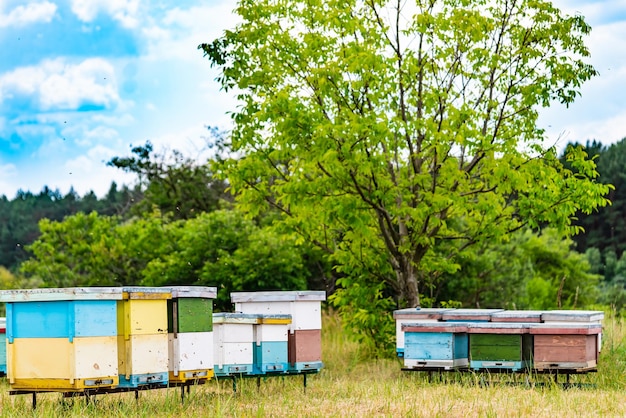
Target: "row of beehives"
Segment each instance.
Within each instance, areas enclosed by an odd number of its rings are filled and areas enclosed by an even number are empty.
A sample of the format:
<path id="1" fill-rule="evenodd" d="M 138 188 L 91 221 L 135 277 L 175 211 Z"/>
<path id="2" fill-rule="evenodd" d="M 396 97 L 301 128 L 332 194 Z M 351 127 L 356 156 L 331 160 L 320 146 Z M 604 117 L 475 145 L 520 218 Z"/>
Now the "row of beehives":
<path id="1" fill-rule="evenodd" d="M 213 302 L 217 289 L 208 287 L 119 287 L 114 288 L 76 288 L 9 290 L 0 291 L 0 301 L 6 303 L 6 373 L 11 389 L 15 391 L 57 391 L 61 392 L 152 387 L 191 383 L 223 376 L 315 372 L 321 368 L 321 301 L 325 299 L 325 293 L 315 291 L 273 292 L 240 292 L 230 294 L 236 313 L 213 313 Z"/>
<path id="2" fill-rule="evenodd" d="M 396 330 L 396 348 L 398 356 L 402 358 L 406 370 L 435 369 L 507 370 L 512 371 L 533 370 L 540 371 L 561 370 L 581 372 L 596 370 L 601 343 L 603 312 L 574 310 L 533 311 L 492 309 L 444 309 L 430 308 L 420 309 L 411 308 L 394 311 Z"/>

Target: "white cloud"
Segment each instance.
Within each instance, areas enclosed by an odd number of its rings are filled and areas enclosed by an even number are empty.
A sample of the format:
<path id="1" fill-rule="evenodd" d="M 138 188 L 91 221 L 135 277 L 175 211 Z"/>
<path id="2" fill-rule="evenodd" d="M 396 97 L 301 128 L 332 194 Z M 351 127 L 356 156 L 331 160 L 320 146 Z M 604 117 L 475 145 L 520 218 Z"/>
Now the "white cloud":
<path id="1" fill-rule="evenodd" d="M 9 195 L 9 193 L 13 193 L 15 190 L 12 183 L 11 184 L 11 179 L 17 177 L 17 167 L 13 164 L 0 164 L 0 195 L 6 195 L 9 199 L 13 199 L 13 195 Z"/>
<path id="2" fill-rule="evenodd" d="M 122 24 L 124 27 L 131 28 L 137 27 L 139 23 L 139 16 L 138 16 L 140 0 L 71 0 L 71 7 L 72 11 L 82 22 L 92 22 L 101 13 L 106 13 Z"/>
<path id="3" fill-rule="evenodd" d="M 113 67 L 108 61 L 98 58 L 89 58 L 77 64 L 71 64 L 62 59 L 49 60 L 45 61 L 38 66 L 28 67 L 21 67 L 0 76 L 0 102 L 18 97 L 31 99 L 42 111 L 57 110 L 74 110 L 82 107 L 111 108 L 116 106 L 120 101 Z"/>
<path id="4" fill-rule="evenodd" d="M 145 27 L 142 32 L 147 41 L 149 58 L 158 60 L 173 57 L 180 59 L 202 60 L 202 52 L 197 50 L 197 46 L 204 42 L 209 42 L 222 35 L 224 30 L 233 28 L 240 19 L 237 15 L 233 13 L 234 3 L 230 1 L 224 1 L 216 4 L 192 7 L 187 9 L 175 8 L 168 11 L 160 21 L 153 21 L 151 25 Z"/>
<path id="5" fill-rule="evenodd" d="M 56 5 L 47 1 L 37 3 L 34 2 L 16 7 L 6 14 L 1 10 L 2 6 L 0 4 L 0 28 L 16 26 L 23 26 L 34 23 L 41 22 L 49 23 L 56 13 L 57 7 Z"/>
<path id="6" fill-rule="evenodd" d="M 92 190 L 99 196 L 104 196 L 109 189 L 112 181 L 114 181 L 119 185 L 126 184 L 130 184 L 135 180 L 134 176 L 116 168 L 106 166 L 106 162 L 115 156 L 120 154 L 113 149 L 100 145 L 90 149 L 87 153 L 66 161 L 62 167 L 63 174 L 56 177 L 62 178 L 60 188 L 68 190 L 72 186 L 79 195 L 83 195 Z"/>

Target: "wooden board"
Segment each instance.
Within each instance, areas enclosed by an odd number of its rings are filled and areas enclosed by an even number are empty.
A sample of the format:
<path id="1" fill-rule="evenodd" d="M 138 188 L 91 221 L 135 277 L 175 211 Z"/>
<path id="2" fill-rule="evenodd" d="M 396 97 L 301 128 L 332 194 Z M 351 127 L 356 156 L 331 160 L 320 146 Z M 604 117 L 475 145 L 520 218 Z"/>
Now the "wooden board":
<path id="1" fill-rule="evenodd" d="M 456 309 L 442 313 L 442 321 L 490 321 L 491 315 L 496 312 L 500 312 L 504 309 Z"/>
<path id="2" fill-rule="evenodd" d="M 195 332 L 191 333 L 179 333 L 175 335 L 171 333 L 168 336 L 168 349 L 169 355 L 168 368 L 170 372 L 170 380 L 186 380 L 185 377 L 186 372 L 206 370 L 212 370 L 214 366 L 214 349 L 213 332 Z"/>
<path id="3" fill-rule="evenodd" d="M 104 384 L 110 386 L 117 381 L 118 370 L 117 347 L 116 337 L 85 337 L 75 339 L 71 342 L 65 338 L 51 338 L 41 339 L 33 338 L 15 339 L 13 343 L 7 345 L 8 379 L 13 389 L 25 389 L 74 390 L 87 386 L 96 386 Z M 42 356 L 42 348 L 46 350 Z"/>
<path id="4" fill-rule="evenodd" d="M 128 376 L 131 375 L 154 374 L 168 373 L 168 334 L 153 334 L 151 335 L 142 334 L 138 335 L 132 335 L 127 338 L 123 336 L 118 336 L 118 360 L 119 374 Z"/>
<path id="5" fill-rule="evenodd" d="M 168 327 L 168 332 L 181 332 L 185 333 L 190 332 L 208 332 L 212 331 L 213 323 L 213 299 L 186 297 L 184 298 L 175 298 L 167 301 Z"/>
<path id="6" fill-rule="evenodd" d="M 534 335 L 534 348 L 533 357 L 536 365 L 547 365 L 554 364 L 556 368 L 563 364 L 577 364 L 584 365 L 597 362 L 597 340 L 596 335 L 572 335 Z"/>
<path id="7" fill-rule="evenodd" d="M 117 332 L 116 324 L 117 306 L 115 300 L 70 300 L 66 301 L 43 301 L 6 303 L 7 319 L 7 337 L 11 342 L 15 338 L 67 338 L 71 340 L 75 337 L 115 336 Z"/>
<path id="8" fill-rule="evenodd" d="M 321 330 L 299 330 L 288 335 L 289 353 L 289 363 L 293 365 L 296 363 L 306 363 L 321 362 L 322 358 L 321 334 Z"/>
<path id="9" fill-rule="evenodd" d="M 117 315 L 118 335 L 122 335 L 127 337 L 131 335 L 150 335 L 159 334 L 168 335 L 167 299 L 128 299 L 126 300 L 118 301 Z"/>

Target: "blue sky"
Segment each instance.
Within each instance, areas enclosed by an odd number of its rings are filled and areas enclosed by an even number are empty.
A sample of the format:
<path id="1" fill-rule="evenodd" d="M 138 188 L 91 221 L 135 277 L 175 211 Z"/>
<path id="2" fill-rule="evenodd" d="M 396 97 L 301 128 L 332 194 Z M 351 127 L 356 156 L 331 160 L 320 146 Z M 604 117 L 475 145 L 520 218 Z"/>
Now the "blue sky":
<path id="1" fill-rule="evenodd" d="M 81 195 L 92 190 L 102 197 L 112 182 L 129 183 L 133 178 L 105 165 L 111 157 L 129 155 L 130 146 L 152 141 L 157 148 L 179 149 L 191 157 L 206 157 L 206 125 L 228 128 L 229 118 L 226 113 L 237 105 L 232 97 L 220 90 L 214 79 L 216 74 L 197 47 L 199 43 L 210 41 L 235 24 L 236 18 L 230 13 L 237 3 L 232 0 L 0 0 L 0 193 L 12 199 L 18 189 L 40 192 L 44 184 L 65 194 L 72 186 Z M 594 29 L 587 42 L 592 52 L 591 62 L 601 74 L 582 88 L 583 96 L 569 109 L 559 106 L 543 112 L 541 121 L 553 142 L 582 141 L 593 137 L 608 145 L 626 136 L 626 0 L 556 0 L 555 4 L 570 13 L 582 13 Z"/>

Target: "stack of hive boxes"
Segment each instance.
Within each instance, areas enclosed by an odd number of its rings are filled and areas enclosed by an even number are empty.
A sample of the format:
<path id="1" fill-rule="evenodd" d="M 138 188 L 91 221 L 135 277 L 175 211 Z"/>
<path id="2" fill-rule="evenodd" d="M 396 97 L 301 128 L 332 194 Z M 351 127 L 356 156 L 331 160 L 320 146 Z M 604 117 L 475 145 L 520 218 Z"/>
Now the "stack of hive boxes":
<path id="1" fill-rule="evenodd" d="M 6 356 L 8 380 L 12 390 L 37 392 L 42 391 L 77 392 L 94 389 L 132 389 L 167 386 L 172 375 L 172 381 L 183 382 L 187 379 L 210 377 L 213 368 L 212 337 L 212 300 L 215 296 L 215 288 L 187 287 L 168 288 L 146 287 L 93 287 L 89 288 L 66 288 L 11 290 L 0 291 L 0 302 L 6 302 Z"/>
<path id="2" fill-rule="evenodd" d="M 291 315 L 281 314 L 256 314 L 237 312 L 233 313 L 217 313 L 213 315 L 214 329 L 215 373 L 218 377 L 248 375 L 262 375 L 270 373 L 284 373 L 288 371 L 288 330 L 292 320 Z"/>
<path id="3" fill-rule="evenodd" d="M 531 369 L 540 370 L 565 370 L 588 371 L 596 368 L 600 346 L 603 313 L 598 311 L 536 311 L 489 309 L 402 309 L 394 312 L 397 330 L 397 354 L 403 358 L 405 369 L 442 369 L 469 368 L 475 370 L 499 370 L 518 371 Z"/>
<path id="4" fill-rule="evenodd" d="M 169 364 L 169 382 L 182 383 L 210 379 L 214 374 L 214 362 L 213 307 L 213 301 L 216 297 L 217 291 L 216 287 L 179 286 L 167 288 L 171 293 L 171 299 L 167 299 L 167 316 Z"/>
<path id="5" fill-rule="evenodd" d="M 324 291 L 271 291 L 269 292 L 237 292 L 231 293 L 231 300 L 235 305 L 235 311 L 250 314 L 281 315 L 288 315 L 292 318 L 288 328 L 288 373 L 314 372 L 319 371 L 323 365 L 321 359 L 321 302 L 327 298 Z"/>
<path id="6" fill-rule="evenodd" d="M 124 297 L 121 288 L 68 288 L 60 289 L 5 290 L 0 292 L 0 301 L 6 303 L 7 372 L 9 384 L 13 390 L 62 391 L 68 392 L 115 386 L 119 383 L 118 369 L 117 304 Z"/>

